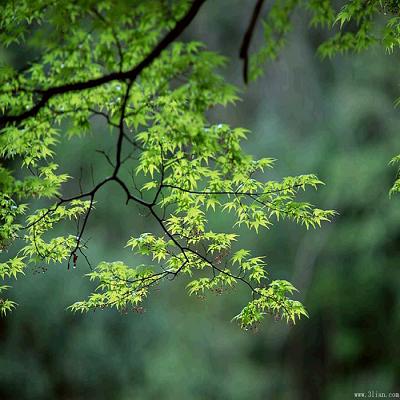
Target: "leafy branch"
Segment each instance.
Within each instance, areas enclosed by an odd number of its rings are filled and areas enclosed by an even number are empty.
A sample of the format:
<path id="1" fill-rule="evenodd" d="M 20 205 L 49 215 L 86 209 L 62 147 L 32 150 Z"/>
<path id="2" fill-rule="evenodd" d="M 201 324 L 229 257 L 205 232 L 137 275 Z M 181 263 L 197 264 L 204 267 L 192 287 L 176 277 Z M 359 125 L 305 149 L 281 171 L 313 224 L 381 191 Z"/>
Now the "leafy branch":
<path id="1" fill-rule="evenodd" d="M 0 155 L 20 166 L 22 174 L 18 175 L 0 165 L 2 198 L 0 238 L 3 249 L 21 246 L 3 268 L 5 278 L 20 276 L 29 265 L 58 262 L 78 268 L 81 256 L 91 269 L 87 276 L 98 285 L 87 299 L 71 305 L 73 311 L 84 311 L 111 306 L 120 310 L 141 310 L 150 291 L 164 281 L 182 277 L 189 279 L 188 294 L 203 296 L 208 292 L 221 293 L 243 283 L 249 290 L 249 301 L 235 318 L 243 328 L 256 326 L 268 314 L 294 322 L 307 314 L 302 304 L 293 299 L 295 288 L 287 281 L 270 279 L 265 258 L 251 255 L 251 250 L 238 248 L 240 241 L 237 226 L 258 232 L 286 217 L 307 227 L 318 227 L 322 222 L 331 220 L 335 214 L 333 210 L 322 210 L 298 199 L 299 191 L 319 187 L 322 183 L 313 173 L 284 178 L 280 181 L 269 180 L 264 170 L 273 166 L 272 158 L 254 159 L 242 150 L 241 143 L 246 137 L 246 130 L 222 124 L 209 124 L 206 111 L 218 104 L 226 105 L 237 101 L 236 89 L 214 71 L 226 63 L 223 57 L 208 51 L 198 42 L 176 42 L 177 38 L 193 19 L 205 1 L 174 1 L 173 19 L 165 19 L 165 1 L 155 2 L 154 8 L 137 5 L 129 15 L 120 9 L 120 23 L 111 30 L 108 21 L 114 11 L 106 0 L 93 10 L 67 2 L 71 17 L 59 45 L 22 73 L 13 71 L 0 78 L 5 90 L 0 95 L 2 102 Z M 87 254 L 88 242 L 87 235 L 100 191 L 113 182 L 125 194 L 125 204 L 137 204 L 156 224 L 157 233 L 144 233 L 126 242 L 134 253 L 147 260 L 145 264 L 130 266 L 121 261 L 92 263 Z M 92 129 L 92 120 L 100 116 L 114 135 L 113 155 L 97 149 L 112 171 L 84 192 L 79 178 L 79 191 L 69 197 L 64 194 L 63 185 L 70 177 L 57 171 L 62 167 L 49 161 L 56 153 L 59 135 L 84 135 Z M 223 232 L 213 232 L 210 221 L 211 212 L 232 215 L 232 225 Z M 4 29 L 5 35 L 25 24 L 25 20 L 15 20 L 12 9 L 6 7 L 4 14 L 8 23 Z M 59 236 L 55 233 L 59 224 L 69 233 L 71 221 L 77 232 Z M 35 201 L 40 198 L 48 199 L 50 206 L 40 209 Z M 9 311 L 12 305 L 5 302 L 0 312 Z M 125 71 L 125 65 L 136 65 Z"/>

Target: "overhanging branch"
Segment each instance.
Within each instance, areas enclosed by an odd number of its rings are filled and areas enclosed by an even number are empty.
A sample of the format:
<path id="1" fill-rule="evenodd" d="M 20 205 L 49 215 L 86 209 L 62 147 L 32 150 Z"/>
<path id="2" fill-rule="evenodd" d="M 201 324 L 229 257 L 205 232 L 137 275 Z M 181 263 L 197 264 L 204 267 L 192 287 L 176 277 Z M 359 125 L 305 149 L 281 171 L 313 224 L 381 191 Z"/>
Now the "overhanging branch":
<path id="1" fill-rule="evenodd" d="M 40 100 L 30 109 L 19 114 L 13 115 L 5 115 L 0 117 L 0 128 L 12 123 L 18 124 L 27 119 L 36 116 L 42 108 L 46 106 L 49 101 L 54 97 L 62 94 L 94 88 L 116 80 L 122 81 L 129 80 L 133 82 L 139 76 L 142 71 L 153 63 L 161 53 L 165 49 L 174 41 L 175 41 L 191 22 L 197 14 L 200 8 L 207 0 L 193 0 L 191 6 L 186 14 L 178 21 L 173 29 L 165 35 L 165 36 L 151 52 L 151 53 L 132 69 L 127 71 L 120 72 L 116 72 L 97 78 L 86 81 L 67 84 L 36 91 L 41 95 Z"/>
<path id="2" fill-rule="evenodd" d="M 243 38 L 242 43 L 240 49 L 239 57 L 244 60 L 243 71 L 243 78 L 245 83 L 248 84 L 248 67 L 249 57 L 248 53 L 252 38 L 259 15 L 264 2 L 264 0 L 258 0 L 254 8 L 250 22 Z"/>

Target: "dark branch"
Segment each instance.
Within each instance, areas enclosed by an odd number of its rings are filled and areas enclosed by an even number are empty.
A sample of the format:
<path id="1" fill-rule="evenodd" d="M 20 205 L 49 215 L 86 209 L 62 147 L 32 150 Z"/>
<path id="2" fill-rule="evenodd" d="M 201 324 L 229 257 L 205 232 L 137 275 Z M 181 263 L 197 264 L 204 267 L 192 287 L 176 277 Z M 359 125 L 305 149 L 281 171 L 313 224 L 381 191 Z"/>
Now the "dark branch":
<path id="1" fill-rule="evenodd" d="M 297 184 L 290 186 L 277 189 L 272 189 L 267 191 L 261 192 L 255 192 L 233 191 L 202 191 L 186 189 L 175 185 L 167 184 L 163 184 L 162 187 L 165 188 L 169 188 L 177 190 L 188 193 L 200 195 L 233 195 L 256 196 L 260 196 L 279 193 L 293 189 L 301 188 L 304 184 Z"/>
<path id="2" fill-rule="evenodd" d="M 116 72 L 97 78 L 82 82 L 71 83 L 37 91 L 41 94 L 41 98 L 31 109 L 16 115 L 5 115 L 0 118 L 0 128 L 12 123 L 19 123 L 31 117 L 35 117 L 44 106 L 55 96 L 71 92 L 80 91 L 97 87 L 116 80 L 122 81 L 129 80 L 133 82 L 143 70 L 152 64 L 154 60 L 158 58 L 162 51 L 168 47 L 172 42 L 178 38 L 191 22 L 197 14 L 200 8 L 206 0 L 194 0 L 190 8 L 183 18 L 178 21 L 173 29 L 169 32 L 165 36 L 151 52 L 151 53 L 132 69 L 127 71 L 120 72 Z"/>
<path id="3" fill-rule="evenodd" d="M 243 38 L 241 46 L 239 55 L 241 59 L 243 59 L 244 63 L 243 68 L 243 78 L 245 83 L 248 84 L 248 70 L 249 54 L 248 54 L 252 38 L 259 15 L 264 2 L 264 0 L 257 0 L 256 4 L 253 11 L 252 16 L 247 29 Z"/>

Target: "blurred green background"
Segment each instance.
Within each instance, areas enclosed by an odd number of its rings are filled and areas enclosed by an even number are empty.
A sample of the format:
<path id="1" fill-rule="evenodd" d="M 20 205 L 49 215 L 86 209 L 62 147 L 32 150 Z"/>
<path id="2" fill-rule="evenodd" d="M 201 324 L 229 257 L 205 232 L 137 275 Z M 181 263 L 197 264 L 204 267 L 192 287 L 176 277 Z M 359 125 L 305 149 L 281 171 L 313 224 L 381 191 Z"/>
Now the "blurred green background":
<path id="1" fill-rule="evenodd" d="M 228 80 L 240 85 L 242 101 L 235 107 L 213 110 L 212 120 L 252 129 L 245 147 L 253 155 L 274 157 L 279 161 L 269 176 L 273 178 L 305 173 L 316 173 L 327 185 L 315 193 L 309 193 L 308 199 L 322 207 L 335 209 L 340 213 L 333 222 L 314 232 L 285 222 L 245 238 L 259 254 L 266 254 L 271 276 L 291 280 L 300 290 L 300 296 L 311 316 L 292 327 L 270 319 L 256 332 L 243 332 L 230 321 L 247 299 L 241 292 L 210 296 L 203 300 L 187 297 L 184 280 L 163 283 L 160 291 L 149 297 L 144 314 L 122 314 L 112 311 L 103 311 L 81 316 L 66 311 L 67 306 L 87 295 L 91 286 L 82 276 L 89 270 L 81 259 L 77 269 L 67 271 L 65 264 L 28 272 L 28 276 L 17 281 L 11 294 L 20 305 L 11 315 L 0 320 L 0 400 L 60 399 L 71 400 L 214 399 L 333 400 L 352 399 L 354 392 L 373 390 L 387 392 L 400 390 L 400 268 L 400 199 L 388 199 L 388 191 L 397 171 L 387 165 L 391 157 L 400 152 L 399 113 L 392 104 L 400 94 L 398 74 L 399 55 L 386 56 L 380 48 L 361 55 L 339 56 L 332 60 L 321 61 L 314 53 L 326 33 L 308 29 L 305 15 L 298 15 L 286 48 L 276 62 L 267 65 L 264 77 L 245 88 L 241 81 L 241 65 L 237 56 L 241 38 L 252 8 L 243 6 L 243 0 L 221 0 L 207 3 L 185 38 L 205 41 L 210 48 L 231 57 L 224 74 Z M 137 209 L 123 208 L 123 194 L 111 187 L 103 192 L 88 231 L 91 261 L 123 259 L 133 264 L 132 254 L 120 248 L 132 233 L 150 231 L 152 222 Z M 108 172 L 104 159 L 95 149 L 112 150 L 113 137 L 100 120 L 93 120 L 93 133 L 83 140 L 62 141 L 58 158 L 71 175 L 79 177 L 82 169 L 82 183 L 90 187 L 90 165 L 94 167 L 96 179 Z M 11 48 L 4 56 L 19 63 L 27 56 Z M 214 223 L 222 227 L 226 221 L 216 214 Z M 76 179 L 66 190 L 78 190 Z"/>

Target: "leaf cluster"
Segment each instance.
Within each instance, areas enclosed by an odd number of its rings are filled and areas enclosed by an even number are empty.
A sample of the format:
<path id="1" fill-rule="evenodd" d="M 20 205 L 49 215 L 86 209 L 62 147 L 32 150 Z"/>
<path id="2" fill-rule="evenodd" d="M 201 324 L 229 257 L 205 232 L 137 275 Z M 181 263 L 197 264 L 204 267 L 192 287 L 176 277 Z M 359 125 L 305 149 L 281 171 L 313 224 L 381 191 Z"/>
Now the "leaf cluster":
<path id="1" fill-rule="evenodd" d="M 321 209 L 299 199 L 299 192 L 319 187 L 322 183 L 313 173 L 273 180 L 268 178 L 267 169 L 272 167 L 274 160 L 270 158 L 255 159 L 242 150 L 242 141 L 247 137 L 245 129 L 210 123 L 207 118 L 207 111 L 217 105 L 233 104 L 237 99 L 237 91 L 216 72 L 226 62 L 222 56 L 208 51 L 198 42 L 173 42 L 154 58 L 146 58 L 185 21 L 196 1 L 150 2 L 132 1 L 128 11 L 124 2 L 66 1 L 61 10 L 48 2 L 5 2 L 2 6 L 1 39 L 7 46 L 15 40 L 19 46 L 39 47 L 40 58 L 21 70 L 5 65 L 1 74 L 0 111 L 3 116 L 0 137 L 0 155 L 20 168 L 17 174 L 5 165 L 1 166 L 1 243 L 3 252 L 13 244 L 18 248 L 16 255 L 0 267 L 1 278 L 15 277 L 30 265 L 60 263 L 76 266 L 78 260 L 86 260 L 92 271 L 87 276 L 98 285 L 87 299 L 73 304 L 70 309 L 82 312 L 110 307 L 120 310 L 141 310 L 148 294 L 163 281 L 187 275 L 189 294 L 203 296 L 208 292 L 221 293 L 243 283 L 248 288 L 251 300 L 235 318 L 242 327 L 255 326 L 269 313 L 292 322 L 306 313 L 302 305 L 291 298 L 296 290 L 288 281 L 269 279 L 264 257 L 252 256 L 250 249 L 235 249 L 240 240 L 238 227 L 258 233 L 285 218 L 313 229 L 334 217 L 334 211 Z M 86 255 L 86 231 L 95 208 L 97 192 L 113 181 L 126 196 L 126 201 L 143 206 L 160 230 L 133 237 L 126 244 L 135 254 L 148 259 L 147 263 L 133 266 L 120 262 L 100 262 L 93 268 Z M 112 172 L 86 192 L 81 191 L 70 197 L 63 196 L 63 184 L 71 178 L 53 161 L 60 135 L 68 137 L 85 135 L 92 130 L 92 117 L 102 117 L 115 137 L 115 155 L 112 159 L 104 153 Z M 268 37 L 276 30 L 281 37 L 286 34 L 290 14 L 298 1 L 289 0 L 281 9 L 278 2 L 271 17 L 274 22 Z M 230 214 L 234 222 L 221 233 L 211 229 L 211 213 Z M 4 313 L 15 306 L 3 299 L 0 312 Z M 56 33 L 50 42 L 42 39 L 50 29 Z M 283 38 L 266 53 L 277 54 Z M 50 203 L 45 207 L 37 207 L 39 197 Z M 76 233 L 71 234 L 71 222 L 76 225 Z M 59 236 L 59 226 L 66 234 Z M 28 36 L 35 26 L 37 33 Z"/>

